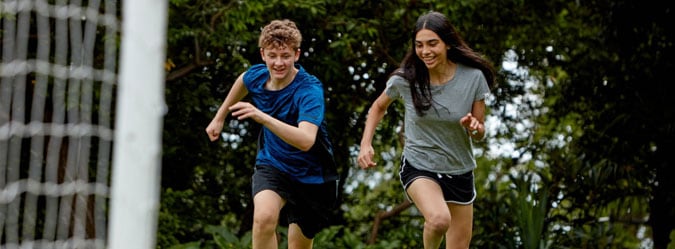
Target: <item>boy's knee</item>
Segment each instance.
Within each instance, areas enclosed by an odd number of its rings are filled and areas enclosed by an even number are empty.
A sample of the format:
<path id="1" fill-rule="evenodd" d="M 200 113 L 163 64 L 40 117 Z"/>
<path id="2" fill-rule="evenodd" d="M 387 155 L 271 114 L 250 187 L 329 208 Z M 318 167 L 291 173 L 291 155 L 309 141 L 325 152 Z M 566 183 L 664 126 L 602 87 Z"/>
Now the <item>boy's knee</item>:
<path id="1" fill-rule="evenodd" d="M 264 229 L 275 229 L 277 225 L 278 221 L 278 215 L 270 212 L 259 212 L 261 213 L 256 213 L 253 218 L 253 225 L 256 227 Z"/>

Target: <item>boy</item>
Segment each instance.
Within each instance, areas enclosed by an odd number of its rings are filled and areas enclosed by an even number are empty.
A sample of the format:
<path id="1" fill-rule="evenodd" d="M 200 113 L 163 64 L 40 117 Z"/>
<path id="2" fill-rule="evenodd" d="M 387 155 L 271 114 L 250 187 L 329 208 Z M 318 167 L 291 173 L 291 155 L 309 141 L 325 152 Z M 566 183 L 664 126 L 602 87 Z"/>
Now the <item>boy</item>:
<path id="1" fill-rule="evenodd" d="M 327 157 L 332 158 L 332 146 L 329 141 L 324 116 L 325 106 L 322 83 L 315 77 L 305 71 L 303 67 L 296 63 L 300 55 L 301 34 L 294 22 L 287 20 L 274 20 L 263 28 L 259 40 L 260 53 L 264 64 L 253 65 L 238 77 L 218 111 L 206 130 L 211 141 L 217 140 L 223 128 L 226 117 L 230 113 L 239 120 L 251 119 L 262 125 L 252 184 L 254 208 L 253 221 L 253 249 L 277 248 L 276 230 L 281 209 L 285 209 L 288 216 L 288 249 L 312 248 L 313 238 L 319 231 L 329 225 L 330 210 L 334 207 L 336 201 L 337 173 L 325 161 Z M 252 103 L 239 101 L 250 93 Z"/>

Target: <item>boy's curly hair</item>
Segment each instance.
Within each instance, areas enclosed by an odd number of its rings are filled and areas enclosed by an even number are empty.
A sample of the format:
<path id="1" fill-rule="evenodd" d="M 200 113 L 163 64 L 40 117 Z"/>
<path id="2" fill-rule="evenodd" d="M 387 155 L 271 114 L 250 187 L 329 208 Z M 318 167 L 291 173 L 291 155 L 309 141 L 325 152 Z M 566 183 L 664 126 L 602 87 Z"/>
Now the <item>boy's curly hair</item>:
<path id="1" fill-rule="evenodd" d="M 267 48 L 271 47 L 276 48 L 285 48 L 289 46 L 294 50 L 299 50 L 302 39 L 301 33 L 294 22 L 287 19 L 281 20 L 274 20 L 267 25 L 262 29 L 261 34 L 259 38 L 259 48 Z"/>

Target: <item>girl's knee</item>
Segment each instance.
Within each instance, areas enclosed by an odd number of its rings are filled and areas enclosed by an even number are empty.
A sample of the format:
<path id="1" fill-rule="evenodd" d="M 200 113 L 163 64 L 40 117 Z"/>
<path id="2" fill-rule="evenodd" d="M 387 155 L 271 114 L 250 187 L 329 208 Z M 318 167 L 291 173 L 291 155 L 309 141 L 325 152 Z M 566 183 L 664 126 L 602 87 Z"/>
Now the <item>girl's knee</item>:
<path id="1" fill-rule="evenodd" d="M 444 233 L 449 229 L 451 220 L 451 216 L 448 214 L 440 213 L 438 214 L 434 214 L 429 216 L 429 218 L 425 219 L 425 228 L 427 228 L 431 230 L 431 231 L 435 233 L 439 233 L 443 234 Z"/>

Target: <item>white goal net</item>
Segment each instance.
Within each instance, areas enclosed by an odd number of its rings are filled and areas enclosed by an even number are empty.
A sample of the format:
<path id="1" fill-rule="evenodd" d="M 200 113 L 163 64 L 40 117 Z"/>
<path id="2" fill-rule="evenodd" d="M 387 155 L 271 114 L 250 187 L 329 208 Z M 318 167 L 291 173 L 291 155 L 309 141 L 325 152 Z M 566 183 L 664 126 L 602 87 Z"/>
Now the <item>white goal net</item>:
<path id="1" fill-rule="evenodd" d="M 166 31 L 166 0 L 133 0 L 120 2 L 113 0 L 0 0 L 0 248 L 154 248 L 161 142 L 161 123 L 163 112 L 163 66 Z"/>

